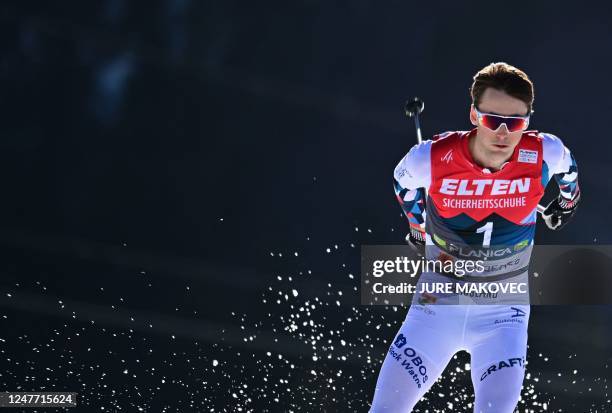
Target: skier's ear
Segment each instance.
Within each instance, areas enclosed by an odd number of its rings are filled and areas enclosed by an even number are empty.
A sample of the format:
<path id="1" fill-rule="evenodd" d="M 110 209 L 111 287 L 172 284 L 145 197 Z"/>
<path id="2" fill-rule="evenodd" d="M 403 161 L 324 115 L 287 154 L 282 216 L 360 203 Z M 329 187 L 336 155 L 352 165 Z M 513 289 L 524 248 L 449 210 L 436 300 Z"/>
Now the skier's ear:
<path id="1" fill-rule="evenodd" d="M 473 104 L 471 105 L 470 106 L 470 120 L 473 126 L 478 126 L 478 121 L 474 106 Z"/>

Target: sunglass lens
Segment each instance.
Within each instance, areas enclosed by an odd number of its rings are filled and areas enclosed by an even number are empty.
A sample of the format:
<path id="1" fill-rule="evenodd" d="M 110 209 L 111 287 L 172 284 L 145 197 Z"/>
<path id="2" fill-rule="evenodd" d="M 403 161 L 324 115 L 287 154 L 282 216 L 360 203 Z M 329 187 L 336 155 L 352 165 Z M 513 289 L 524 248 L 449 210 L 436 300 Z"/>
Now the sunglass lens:
<path id="1" fill-rule="evenodd" d="M 487 115 L 483 115 L 481 119 L 483 126 L 487 127 L 489 129 L 493 130 L 497 130 L 498 128 L 503 122 L 502 118 L 501 118 L 495 116 Z"/>
<path id="2" fill-rule="evenodd" d="M 527 124 L 526 120 L 525 119 L 515 118 L 509 118 L 505 120 L 507 127 L 510 132 L 518 131 L 526 128 Z"/>

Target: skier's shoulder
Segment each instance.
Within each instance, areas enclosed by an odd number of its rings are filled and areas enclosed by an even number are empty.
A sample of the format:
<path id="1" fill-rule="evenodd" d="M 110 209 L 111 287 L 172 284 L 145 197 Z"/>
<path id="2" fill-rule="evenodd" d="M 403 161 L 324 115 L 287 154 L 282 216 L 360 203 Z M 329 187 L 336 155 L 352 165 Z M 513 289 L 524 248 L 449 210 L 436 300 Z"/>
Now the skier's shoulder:
<path id="1" fill-rule="evenodd" d="M 423 161 L 428 160 L 431 149 L 431 146 L 434 141 L 433 139 L 428 139 L 430 140 L 425 140 L 411 147 L 407 154 L 404 157 L 405 160 L 415 161 L 419 162 Z"/>
<path id="2" fill-rule="evenodd" d="M 407 176 L 415 178 L 420 177 L 428 177 L 430 173 L 430 160 L 431 146 L 434 140 L 426 140 L 413 146 L 400 161 L 395 168 L 394 175 L 397 180 L 400 180 Z"/>
<path id="3" fill-rule="evenodd" d="M 549 165 L 554 165 L 558 164 L 561 160 L 567 156 L 568 149 L 565 146 L 562 140 L 556 135 L 551 133 L 545 132 L 538 132 L 538 138 L 542 141 L 543 160 Z"/>
<path id="4" fill-rule="evenodd" d="M 431 155 L 433 148 L 439 149 L 447 144 L 452 145 L 459 142 L 461 138 L 468 135 L 470 131 L 447 131 L 442 133 L 436 134 L 431 138 L 413 146 L 409 151 L 402 159 L 396 167 L 395 174 L 397 176 L 403 175 L 403 171 L 416 171 L 425 175 L 429 174 L 431 167 Z"/>
<path id="5" fill-rule="evenodd" d="M 538 138 L 542 141 L 542 143 L 545 147 L 547 146 L 552 148 L 553 147 L 562 147 L 563 145 L 563 141 L 557 135 L 547 132 L 538 132 L 537 134 Z"/>

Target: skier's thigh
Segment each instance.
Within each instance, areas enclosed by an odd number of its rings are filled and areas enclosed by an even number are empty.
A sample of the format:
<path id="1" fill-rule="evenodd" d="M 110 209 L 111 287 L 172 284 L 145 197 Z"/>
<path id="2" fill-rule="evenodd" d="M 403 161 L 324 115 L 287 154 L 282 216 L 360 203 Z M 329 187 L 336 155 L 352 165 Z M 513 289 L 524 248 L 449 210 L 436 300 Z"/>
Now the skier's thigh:
<path id="1" fill-rule="evenodd" d="M 442 325 L 436 326 L 437 319 L 419 315 L 413 316 L 409 314 L 392 343 L 386 356 L 379 375 L 370 413 L 387 412 L 410 412 L 419 400 L 439 377 L 451 358 L 457 352 L 456 341 L 449 337 Z"/>
<path id="2" fill-rule="evenodd" d="M 513 328 L 503 327 L 489 333 L 487 338 L 482 340 L 479 344 L 470 349 L 472 360 L 472 368 L 471 373 L 475 394 L 475 400 L 474 413 L 513 413 L 520 396 L 524 375 L 524 367 L 526 354 L 527 336 L 523 328 Z"/>

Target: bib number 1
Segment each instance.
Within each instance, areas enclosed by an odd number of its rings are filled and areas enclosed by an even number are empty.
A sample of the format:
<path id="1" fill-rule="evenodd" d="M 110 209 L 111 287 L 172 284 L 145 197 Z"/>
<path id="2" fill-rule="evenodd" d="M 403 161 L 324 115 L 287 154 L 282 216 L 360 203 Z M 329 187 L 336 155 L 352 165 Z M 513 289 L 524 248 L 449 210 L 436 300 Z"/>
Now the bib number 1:
<path id="1" fill-rule="evenodd" d="M 493 222 L 488 222 L 483 226 L 481 227 L 476 229 L 476 233 L 484 233 L 483 241 L 482 245 L 485 247 L 489 247 L 490 246 L 492 230 L 493 228 Z"/>

